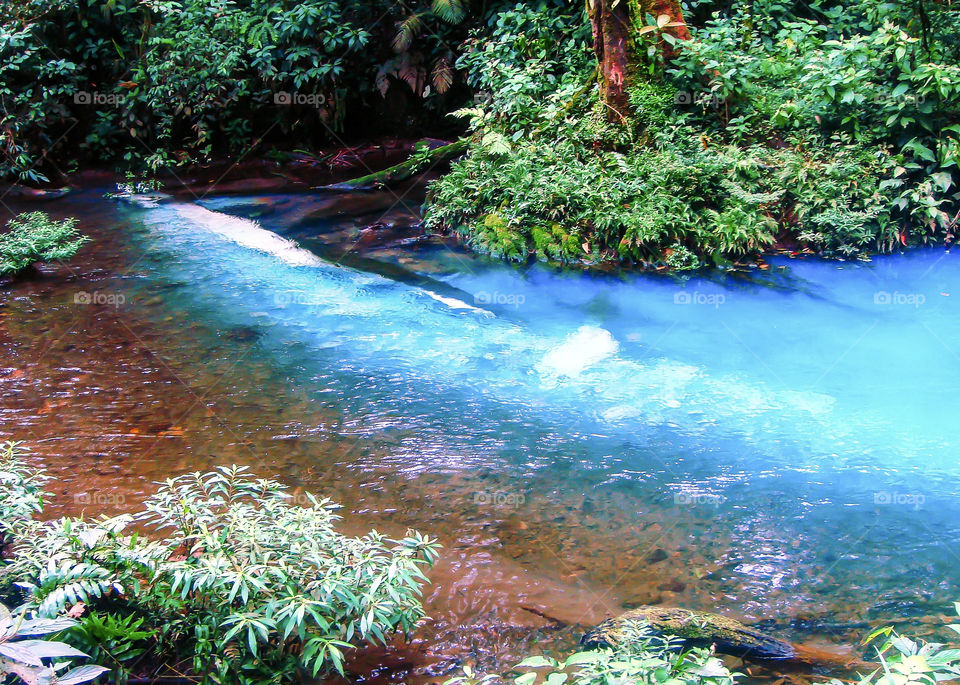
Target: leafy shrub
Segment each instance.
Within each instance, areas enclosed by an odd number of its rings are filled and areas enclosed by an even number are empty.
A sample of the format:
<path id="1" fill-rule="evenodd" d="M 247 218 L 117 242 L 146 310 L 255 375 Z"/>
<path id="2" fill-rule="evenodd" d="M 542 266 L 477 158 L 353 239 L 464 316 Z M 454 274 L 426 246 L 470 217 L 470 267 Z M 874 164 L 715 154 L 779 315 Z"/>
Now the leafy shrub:
<path id="1" fill-rule="evenodd" d="M 859 685 L 935 685 L 940 682 L 960 680 L 960 649 L 946 646 L 940 643 L 929 643 L 913 640 L 898 634 L 890 626 L 875 631 L 865 639 L 865 644 L 873 644 L 879 665 L 875 670 L 861 678 Z M 955 633 L 960 633 L 960 625 L 953 624 L 946 626 Z M 833 680 L 830 685 L 841 685 L 840 680 Z M 955 607 L 960 614 L 960 602 Z"/>
<path id="2" fill-rule="evenodd" d="M 44 501 L 43 487 L 50 479 L 41 471 L 29 467 L 23 460 L 24 449 L 20 443 L 8 441 L 0 445 L 0 557 L 13 537 L 17 535 L 20 526 L 32 519 L 34 515 L 42 512 Z"/>
<path id="3" fill-rule="evenodd" d="M 0 275 L 15 275 L 28 269 L 38 262 L 55 261 L 63 261 L 72 258 L 89 239 L 76 230 L 77 219 L 54 220 L 42 212 L 29 212 L 17 216 L 7 223 L 6 231 L 0 234 Z"/>
<path id="4" fill-rule="evenodd" d="M 62 642 L 46 640 L 36 638 L 53 633 L 58 633 L 73 626 L 76 622 L 67 618 L 26 620 L 23 616 L 13 616 L 4 604 L 0 604 L 0 681 L 6 681 L 7 676 L 13 676 L 27 685 L 45 685 L 52 682 L 61 685 L 76 685 L 93 680 L 109 669 L 95 665 L 84 665 L 59 673 L 70 665 L 62 659 L 87 658 L 87 655 Z"/>
<path id="5" fill-rule="evenodd" d="M 733 685 L 740 674 L 730 672 L 710 649 L 682 649 L 682 640 L 658 636 L 648 627 L 637 626 L 630 629 L 634 634 L 615 650 L 606 649 L 575 653 L 562 661 L 547 656 L 534 656 L 523 660 L 515 669 L 527 671 L 513 680 L 516 685 L 532 685 L 538 681 L 550 685 L 569 683 L 576 685 L 607 685 L 614 683 L 645 685 Z M 477 677 L 465 668 L 465 676 L 449 679 L 444 685 L 481 685 L 492 680 L 491 676 Z"/>
<path id="6" fill-rule="evenodd" d="M 94 663 L 110 665 L 112 682 L 122 685 L 129 679 L 132 669 L 152 645 L 153 632 L 141 629 L 145 623 L 145 619 L 130 615 L 122 616 L 111 613 L 90 613 L 80 619 L 67 635 L 66 639 L 89 656 Z"/>
<path id="7" fill-rule="evenodd" d="M 0 583 L 15 583 L 26 591 L 27 609 L 40 616 L 55 616 L 82 601 L 96 613 L 107 611 L 144 619 L 137 629 L 154 635 L 163 660 L 191 659 L 193 672 L 211 682 L 289 682 L 302 674 L 342 669 L 343 649 L 360 640 L 385 641 L 392 631 L 411 631 L 424 614 L 420 599 L 423 571 L 436 560 L 437 543 L 414 532 L 401 540 L 391 540 L 376 532 L 355 539 L 336 532 L 335 504 L 306 495 L 302 506 L 295 506 L 280 483 L 250 477 L 241 466 L 203 474 L 197 473 L 166 481 L 145 504 L 142 514 L 90 521 L 65 519 L 32 525 L 13 545 L 14 557 L 0 575 Z M 158 538 L 149 540 L 129 531 L 134 521 Z"/>

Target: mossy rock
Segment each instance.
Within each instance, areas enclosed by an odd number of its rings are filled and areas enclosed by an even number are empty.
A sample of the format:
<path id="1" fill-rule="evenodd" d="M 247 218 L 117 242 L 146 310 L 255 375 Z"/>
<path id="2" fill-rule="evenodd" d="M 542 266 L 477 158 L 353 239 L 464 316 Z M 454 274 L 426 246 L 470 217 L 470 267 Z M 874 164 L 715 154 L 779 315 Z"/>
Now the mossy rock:
<path id="1" fill-rule="evenodd" d="M 622 645 L 627 636 L 635 632 L 632 628 L 640 628 L 647 625 L 657 633 L 682 639 L 686 646 L 699 647 L 715 646 L 717 652 L 755 660 L 792 660 L 798 658 L 797 650 L 792 644 L 752 629 L 735 620 L 715 614 L 698 612 L 679 608 L 668 608 L 643 606 L 603 622 L 586 633 L 581 639 L 581 644 L 588 647 L 604 647 L 615 648 Z"/>

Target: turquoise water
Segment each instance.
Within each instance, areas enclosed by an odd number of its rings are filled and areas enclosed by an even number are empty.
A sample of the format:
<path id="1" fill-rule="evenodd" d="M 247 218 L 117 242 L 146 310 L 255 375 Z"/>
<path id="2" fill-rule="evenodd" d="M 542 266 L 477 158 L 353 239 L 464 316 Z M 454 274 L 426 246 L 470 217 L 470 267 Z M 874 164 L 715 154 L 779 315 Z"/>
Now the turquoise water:
<path id="1" fill-rule="evenodd" d="M 955 415 L 960 376 L 960 266 L 955 255 L 937 248 L 855 264 L 774 258 L 768 270 L 730 275 L 596 274 L 493 262 L 436 241 L 336 253 L 327 239 L 356 217 L 328 217 L 322 197 L 223 198 L 199 203 L 137 199 L 98 210 L 113 215 L 135 261 L 135 276 L 114 283 L 133 304 L 162 296 L 162 312 L 213 331 L 253 331 L 249 354 L 268 372 L 246 382 L 243 362 L 231 371 L 231 382 L 258 386 L 265 396 L 292 391 L 339 416 L 336 429 L 311 421 L 285 421 L 273 438 L 298 441 L 333 431 L 379 447 L 340 461 L 358 495 L 353 508 L 447 536 L 450 549 L 483 548 L 531 571 L 610 592 L 602 612 L 646 602 L 709 608 L 752 619 L 774 616 L 854 625 L 844 641 L 866 624 L 946 613 L 960 594 L 960 465 Z M 396 511 L 364 504 L 367 488 L 380 488 L 398 500 Z M 184 336 L 184 355 L 204 359 L 194 337 Z"/>

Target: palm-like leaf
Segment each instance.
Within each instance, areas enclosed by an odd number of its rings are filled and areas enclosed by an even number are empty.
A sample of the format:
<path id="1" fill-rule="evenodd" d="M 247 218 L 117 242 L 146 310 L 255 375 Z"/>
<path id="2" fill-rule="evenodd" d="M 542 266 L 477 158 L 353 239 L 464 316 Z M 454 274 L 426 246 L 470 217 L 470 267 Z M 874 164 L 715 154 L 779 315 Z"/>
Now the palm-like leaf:
<path id="1" fill-rule="evenodd" d="M 422 30 L 423 26 L 422 20 L 418 14 L 410 14 L 400 25 L 398 31 L 393 41 L 393 49 L 397 52 L 404 52 L 409 49 L 416 35 Z"/>
<path id="2" fill-rule="evenodd" d="M 435 65 L 431 75 L 431 80 L 436 91 L 441 94 L 445 93 L 449 90 L 453 83 L 454 71 L 450 64 L 446 58 L 440 58 Z"/>
<path id="3" fill-rule="evenodd" d="M 463 19 L 466 14 L 466 0 L 432 0 L 432 12 L 439 16 L 443 21 L 453 24 L 458 23 Z"/>

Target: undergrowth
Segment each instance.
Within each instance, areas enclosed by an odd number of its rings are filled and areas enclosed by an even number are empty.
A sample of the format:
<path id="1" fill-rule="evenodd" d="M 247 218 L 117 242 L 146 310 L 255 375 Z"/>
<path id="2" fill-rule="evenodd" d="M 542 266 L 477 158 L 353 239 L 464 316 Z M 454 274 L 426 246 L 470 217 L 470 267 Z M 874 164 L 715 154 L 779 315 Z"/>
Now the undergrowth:
<path id="1" fill-rule="evenodd" d="M 846 258 L 912 245 L 951 242 L 958 217 L 956 183 L 960 138 L 960 78 L 954 39 L 947 29 L 922 38 L 910 10 L 872 1 L 852 11 L 820 1 L 812 17 L 774 9 L 769 1 L 759 8 L 738 2 L 694 32 L 671 65 L 652 64 L 631 86 L 632 117 L 626 125 L 611 124 L 597 94 L 588 38 L 582 25 L 561 21 L 549 9 L 519 6 L 500 15 L 492 37 L 477 36 L 461 63 L 482 95 L 476 106 L 457 113 L 470 120 L 471 152 L 433 186 L 426 221 L 435 230 L 454 230 L 479 251 L 520 262 L 532 257 L 553 262 L 620 262 L 681 269 L 751 258 L 776 247 Z"/>

